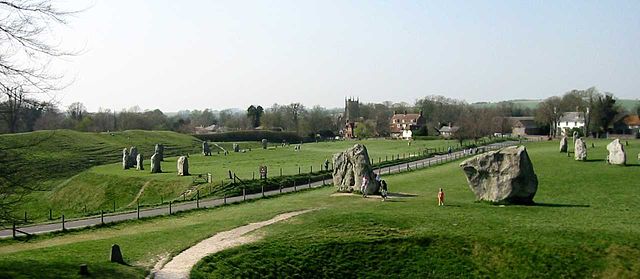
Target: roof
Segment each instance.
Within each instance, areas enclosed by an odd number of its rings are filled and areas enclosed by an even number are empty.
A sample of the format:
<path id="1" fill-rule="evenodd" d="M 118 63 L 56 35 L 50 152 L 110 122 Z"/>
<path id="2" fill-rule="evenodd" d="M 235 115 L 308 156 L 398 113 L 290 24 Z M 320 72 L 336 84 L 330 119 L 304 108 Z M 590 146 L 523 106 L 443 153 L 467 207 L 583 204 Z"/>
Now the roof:
<path id="1" fill-rule="evenodd" d="M 412 120 L 417 119 L 422 115 L 418 114 L 394 114 L 392 117 L 392 119 L 407 120 Z"/>
<path id="2" fill-rule="evenodd" d="M 561 122 L 585 122 L 584 117 L 582 112 L 565 112 L 559 120 Z"/>
<path id="3" fill-rule="evenodd" d="M 624 121 L 625 125 L 632 126 L 640 126 L 640 117 L 637 115 L 627 115 L 627 116 L 623 118 L 623 123 Z"/>
<path id="4" fill-rule="evenodd" d="M 459 127 L 457 126 L 444 126 L 442 127 L 441 127 L 439 131 L 442 133 L 443 132 L 455 132 L 459 130 Z"/>

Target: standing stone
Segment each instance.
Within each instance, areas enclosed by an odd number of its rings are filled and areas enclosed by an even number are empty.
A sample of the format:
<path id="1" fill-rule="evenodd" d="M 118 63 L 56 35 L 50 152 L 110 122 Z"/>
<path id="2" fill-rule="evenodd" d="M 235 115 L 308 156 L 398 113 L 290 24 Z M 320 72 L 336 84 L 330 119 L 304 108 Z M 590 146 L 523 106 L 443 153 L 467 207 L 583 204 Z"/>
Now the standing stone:
<path id="1" fill-rule="evenodd" d="M 233 151 L 235 152 L 239 152 L 240 150 L 239 144 L 235 143 L 233 143 Z"/>
<path id="2" fill-rule="evenodd" d="M 567 137 L 563 136 L 560 141 L 560 152 L 565 153 L 567 152 L 567 148 L 568 146 L 567 141 Z"/>
<path id="3" fill-rule="evenodd" d="M 582 138 L 578 138 L 575 142 L 574 153 L 574 159 L 577 161 L 586 161 L 587 157 L 587 147 L 585 142 Z"/>
<path id="4" fill-rule="evenodd" d="M 130 158 L 129 160 L 130 168 L 135 167 L 137 159 L 138 152 L 137 147 L 133 146 L 131 148 L 130 146 L 129 157 Z"/>
<path id="5" fill-rule="evenodd" d="M 366 147 L 360 144 L 356 144 L 352 147 L 342 152 L 333 155 L 333 182 L 339 192 L 346 192 L 361 191 L 362 182 L 362 178 L 366 176 L 369 183 L 364 194 L 374 194 L 379 192 L 379 186 L 375 180 L 375 175 L 370 164 L 370 159 Z"/>
<path id="6" fill-rule="evenodd" d="M 124 148 L 122 152 L 122 166 L 125 170 L 130 168 L 130 164 L 129 160 L 130 160 L 129 154 L 127 148 Z"/>
<path id="7" fill-rule="evenodd" d="M 626 155 L 624 150 L 624 146 L 621 144 L 619 139 L 616 139 L 606 146 L 609 153 L 607 157 L 607 161 L 609 164 L 618 165 L 625 165 L 626 163 Z"/>
<path id="8" fill-rule="evenodd" d="M 137 157 L 136 158 L 136 169 L 139 170 L 144 170 L 143 163 L 143 158 L 142 154 L 138 153 Z"/>
<path id="9" fill-rule="evenodd" d="M 162 173 L 161 166 L 161 156 L 160 154 L 156 152 L 151 158 L 151 173 Z"/>
<path id="10" fill-rule="evenodd" d="M 532 203 L 538 187 L 538 180 L 527 152 L 524 146 L 513 146 L 485 153 L 463 161 L 460 165 L 466 176 L 470 188 L 474 193 L 477 200 L 481 200 L 499 203 L 528 204 Z"/>
<path id="11" fill-rule="evenodd" d="M 209 145 L 207 141 L 203 141 L 202 146 L 202 150 L 204 156 L 211 156 L 211 150 Z"/>
<path id="12" fill-rule="evenodd" d="M 579 135 L 577 131 L 574 131 L 572 137 L 573 142 L 574 142 L 578 139 L 576 138 L 579 138 Z"/>
<path id="13" fill-rule="evenodd" d="M 262 144 L 262 148 L 265 149 L 267 149 L 268 143 L 267 139 L 262 139 L 261 144 Z"/>
<path id="14" fill-rule="evenodd" d="M 118 244 L 113 244 L 111 248 L 110 259 L 111 262 L 119 263 L 121 264 L 125 264 L 121 250 Z"/>
<path id="15" fill-rule="evenodd" d="M 158 154 L 159 158 L 160 161 L 164 161 L 164 145 L 162 144 L 157 144 L 155 145 L 154 154 Z"/>
<path id="16" fill-rule="evenodd" d="M 177 161 L 177 165 L 178 175 L 181 176 L 187 176 L 189 175 L 188 164 L 188 158 L 185 156 L 180 156 Z"/>

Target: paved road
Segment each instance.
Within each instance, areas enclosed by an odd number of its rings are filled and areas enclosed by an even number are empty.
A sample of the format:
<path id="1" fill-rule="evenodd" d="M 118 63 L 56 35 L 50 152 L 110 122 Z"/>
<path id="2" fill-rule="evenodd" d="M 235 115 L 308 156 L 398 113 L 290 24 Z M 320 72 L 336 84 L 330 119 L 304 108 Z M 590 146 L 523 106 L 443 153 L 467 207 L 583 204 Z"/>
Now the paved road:
<path id="1" fill-rule="evenodd" d="M 98 225 L 102 223 L 111 223 L 140 218 L 158 216 L 172 214 L 177 212 L 191 210 L 199 208 L 209 208 L 227 204 L 262 198 L 263 193 L 257 193 L 244 196 L 229 197 L 225 199 L 221 198 L 213 199 L 204 199 L 197 201 L 191 201 L 145 209 L 141 209 L 139 212 L 135 211 L 115 213 L 102 216 L 95 216 L 78 219 L 66 220 L 64 224 L 60 221 L 53 223 L 34 224 L 17 228 L 20 231 L 30 234 L 40 234 L 50 232 L 72 229 L 81 228 Z M 400 164 L 392 166 L 376 169 L 376 172 L 381 172 L 383 175 L 408 171 L 437 165 L 471 155 L 460 151 L 449 154 L 437 156 L 413 162 Z M 315 188 L 324 187 L 332 182 L 327 180 L 325 185 L 325 181 L 320 181 L 302 185 L 264 192 L 264 196 L 275 196 L 284 193 L 294 192 L 306 188 Z M 518 142 L 505 142 L 486 145 L 483 149 L 492 150 L 516 144 Z M 12 229 L 5 229 L 0 231 L 0 238 L 12 237 L 13 233 Z M 19 232 L 16 232 L 16 236 L 25 235 Z"/>

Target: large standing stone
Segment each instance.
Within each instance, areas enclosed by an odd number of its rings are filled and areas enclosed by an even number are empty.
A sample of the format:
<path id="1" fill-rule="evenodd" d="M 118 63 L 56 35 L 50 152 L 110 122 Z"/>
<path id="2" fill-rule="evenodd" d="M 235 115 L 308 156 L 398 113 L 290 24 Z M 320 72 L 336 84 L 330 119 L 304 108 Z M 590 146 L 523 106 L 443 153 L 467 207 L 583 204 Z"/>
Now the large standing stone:
<path id="1" fill-rule="evenodd" d="M 235 152 L 239 152 L 240 150 L 239 144 L 235 143 L 233 143 L 233 151 Z"/>
<path id="2" fill-rule="evenodd" d="M 560 152 L 565 153 L 567 152 L 567 148 L 568 146 L 567 141 L 567 137 L 565 137 L 563 136 L 560 141 Z"/>
<path id="3" fill-rule="evenodd" d="M 154 154 L 158 154 L 159 158 L 160 161 L 164 161 L 164 145 L 162 144 L 157 144 L 155 145 Z"/>
<path id="4" fill-rule="evenodd" d="M 136 169 L 139 170 L 144 170 L 143 161 L 143 155 L 139 153 L 138 154 L 136 158 Z"/>
<path id="5" fill-rule="evenodd" d="M 460 164 L 467 178 L 470 187 L 478 200 L 502 203 L 531 204 L 538 187 L 538 180 L 527 152 L 524 146 L 517 147 L 512 146 L 478 155 L 465 161 Z"/>
<path id="6" fill-rule="evenodd" d="M 574 143 L 579 137 L 579 135 L 577 131 L 574 131 L 572 135 L 572 139 Z"/>
<path id="7" fill-rule="evenodd" d="M 111 262 L 119 263 L 121 264 L 125 264 L 121 250 L 118 244 L 113 244 L 111 248 L 110 259 Z"/>
<path id="8" fill-rule="evenodd" d="M 178 175 L 183 176 L 187 176 L 189 175 L 188 164 L 188 158 L 185 156 L 180 156 L 177 161 L 177 167 Z"/>
<path id="9" fill-rule="evenodd" d="M 160 154 L 156 152 L 151 158 L 151 173 L 162 173 L 161 166 L 161 156 Z"/>
<path id="10" fill-rule="evenodd" d="M 585 142 L 582 138 L 578 138 L 575 142 L 574 153 L 574 159 L 577 161 L 583 161 L 587 160 L 587 147 Z"/>
<path id="11" fill-rule="evenodd" d="M 607 157 L 607 161 L 609 164 L 620 165 L 625 165 L 626 163 L 626 155 L 624 150 L 624 146 L 621 144 L 619 139 L 615 139 L 615 140 L 608 144 L 607 147 L 609 154 Z"/>
<path id="12" fill-rule="evenodd" d="M 130 168 L 130 157 L 127 148 L 124 148 L 122 152 L 122 166 L 125 170 Z"/>
<path id="13" fill-rule="evenodd" d="M 207 141 L 205 139 L 202 144 L 202 151 L 204 156 L 211 156 L 211 150 L 209 145 Z"/>
<path id="14" fill-rule="evenodd" d="M 261 144 L 262 144 L 262 148 L 265 149 L 267 149 L 268 143 L 267 139 L 262 139 Z"/>
<path id="15" fill-rule="evenodd" d="M 360 144 L 356 144 L 352 147 L 342 152 L 333 155 L 333 182 L 339 192 L 344 192 L 361 191 L 362 181 L 363 177 L 366 177 L 369 182 L 366 190 L 366 194 L 374 194 L 378 192 L 379 186 L 375 180 L 375 175 L 371 166 L 370 161 L 366 147 Z"/>
<path id="16" fill-rule="evenodd" d="M 133 146 L 130 147 L 129 156 L 129 166 L 130 168 L 135 167 L 137 159 L 138 152 L 137 147 Z"/>

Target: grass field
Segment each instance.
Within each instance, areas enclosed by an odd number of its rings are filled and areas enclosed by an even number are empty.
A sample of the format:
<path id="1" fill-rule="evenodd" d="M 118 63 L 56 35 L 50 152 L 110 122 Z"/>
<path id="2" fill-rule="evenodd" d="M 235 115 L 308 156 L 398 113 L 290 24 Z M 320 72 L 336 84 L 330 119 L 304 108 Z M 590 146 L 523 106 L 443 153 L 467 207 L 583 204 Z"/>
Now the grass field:
<path id="1" fill-rule="evenodd" d="M 640 213 L 639 196 L 640 164 L 635 160 L 640 148 L 640 140 L 631 141 L 627 151 L 630 165 L 626 167 L 610 166 L 604 163 L 606 141 L 595 141 L 596 149 L 589 148 L 589 162 L 576 162 L 557 151 L 557 142 L 529 143 L 528 149 L 540 182 L 536 198 L 537 206 L 496 206 L 476 202 L 457 163 L 386 177 L 392 192 L 410 194 L 387 202 L 353 196 L 331 197 L 332 187 L 314 190 L 241 204 L 180 214 L 176 216 L 129 222 L 60 235 L 41 236 L 29 241 L 0 240 L 0 277 L 29 277 L 50 278 L 77 277 L 78 264 L 87 263 L 95 278 L 142 278 L 161 254 L 174 254 L 215 233 L 255 221 L 265 220 L 283 212 L 311 208 L 320 209 L 257 231 L 264 239 L 256 243 L 233 249 L 205 258 L 192 273 L 192 278 L 283 277 L 297 278 L 320 277 L 332 278 L 375 277 L 417 278 L 434 277 L 554 278 L 571 277 L 636 278 L 640 275 L 640 222 L 637 217 Z M 130 266 L 108 263 L 109 248 L 114 242 L 120 245 Z M 437 207 L 435 200 L 437 190 L 441 186 L 447 193 L 447 207 Z"/>
<path id="2" fill-rule="evenodd" d="M 206 157 L 200 154 L 200 142 L 193 137 L 170 132 L 155 132 L 135 131 L 119 133 L 81 133 L 69 131 L 57 131 L 49 138 L 36 146 L 18 150 L 16 156 L 25 167 L 20 170 L 24 177 L 32 177 L 27 173 L 39 173 L 36 182 L 42 190 L 26 196 L 15 214 L 22 217 L 26 210 L 29 222 L 48 220 L 50 208 L 53 218 L 57 219 L 63 214 L 68 218 L 98 214 L 102 210 L 109 212 L 122 210 L 135 209 L 138 203 L 142 205 L 154 205 L 180 198 L 183 193 L 194 195 L 196 189 L 200 189 L 203 194 L 220 184 L 222 180 L 229 181 L 228 174 L 229 169 L 242 179 L 247 180 L 259 175 L 258 166 L 267 165 L 272 176 L 286 175 L 310 172 L 312 167 L 315 172 L 319 171 L 325 159 L 331 160 L 332 155 L 354 145 L 356 141 L 345 141 L 310 143 L 303 144 L 301 151 L 295 151 L 293 144 L 286 147 L 272 145 L 265 151 L 258 142 L 241 142 L 239 146 L 247 152 L 229 152 L 226 156 L 212 143 L 213 155 Z M 422 151 L 426 148 L 445 148 L 458 142 L 444 140 L 416 141 L 409 147 L 405 141 L 367 140 L 361 142 L 367 145 L 371 157 L 375 162 Z M 122 147 L 136 145 L 146 157 L 145 171 L 123 170 L 120 162 Z M 151 174 L 149 157 L 156 142 L 164 143 L 168 151 L 162 164 L 163 174 Z M 178 177 L 176 172 L 176 155 L 190 153 L 189 167 L 192 177 Z M 17 141 L 47 137 L 50 133 L 43 132 L 1 137 Z M 194 184 L 194 175 L 213 173 L 214 184 Z M 231 151 L 232 143 L 218 143 L 223 148 Z"/>

